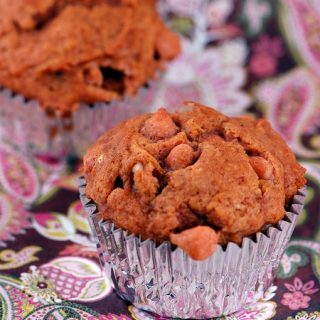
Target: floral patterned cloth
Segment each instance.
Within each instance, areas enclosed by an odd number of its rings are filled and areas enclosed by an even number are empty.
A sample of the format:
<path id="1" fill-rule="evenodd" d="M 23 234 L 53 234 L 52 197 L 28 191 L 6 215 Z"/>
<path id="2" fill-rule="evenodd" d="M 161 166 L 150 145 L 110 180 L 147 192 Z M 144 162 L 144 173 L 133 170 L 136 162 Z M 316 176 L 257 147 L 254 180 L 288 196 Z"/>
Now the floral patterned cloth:
<path id="1" fill-rule="evenodd" d="M 186 99 L 196 100 L 206 104 L 213 105 L 230 115 L 248 113 L 258 117 L 265 116 L 288 142 L 302 164 L 307 168 L 308 190 L 305 207 L 293 237 L 282 259 L 275 283 L 259 302 L 225 318 L 230 320 L 269 319 L 320 320 L 320 98 L 320 0 L 242 0 L 160 0 L 159 9 L 169 26 L 181 35 L 183 51 L 179 58 L 172 62 L 160 82 L 158 90 L 145 98 L 151 109 L 164 105 L 172 109 Z M 44 156 L 33 157 L 24 153 L 16 146 L 0 143 L 0 319 L 56 319 L 98 319 L 102 320 L 133 319 L 159 319 L 127 304 L 114 294 L 109 280 L 104 277 L 100 268 L 87 221 L 78 199 L 77 187 L 78 167 L 71 168 Z"/>

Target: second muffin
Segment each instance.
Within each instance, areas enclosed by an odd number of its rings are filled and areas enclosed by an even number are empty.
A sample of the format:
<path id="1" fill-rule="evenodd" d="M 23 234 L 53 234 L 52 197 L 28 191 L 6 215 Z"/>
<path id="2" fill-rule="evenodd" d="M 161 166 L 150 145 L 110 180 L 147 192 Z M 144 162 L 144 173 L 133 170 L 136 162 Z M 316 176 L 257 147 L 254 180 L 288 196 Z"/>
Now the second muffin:
<path id="1" fill-rule="evenodd" d="M 131 116 L 140 114 L 148 110 L 150 101 L 157 91 L 157 84 L 160 75 L 167 63 L 180 53 L 180 44 L 179 37 L 168 29 L 158 13 L 155 0 L 140 1 L 136 0 L 27 0 L 0 0 L 0 139 L 35 155 L 63 158 L 71 154 L 79 156 L 106 130 Z"/>
<path id="2" fill-rule="evenodd" d="M 81 102 L 94 103 L 100 101 L 107 102 L 137 93 L 139 88 L 154 78 L 157 70 L 180 52 L 179 38 L 167 28 L 157 12 L 155 0 L 146 0 L 141 2 L 136 0 L 121 0 L 117 1 L 101 0 L 54 0 L 32 1 L 16 0 L 12 1 L 0 0 L 0 11 L 3 15 L 0 24 L 0 85 L 19 93 L 29 99 L 37 98 L 43 108 L 63 114 L 75 110 Z"/>

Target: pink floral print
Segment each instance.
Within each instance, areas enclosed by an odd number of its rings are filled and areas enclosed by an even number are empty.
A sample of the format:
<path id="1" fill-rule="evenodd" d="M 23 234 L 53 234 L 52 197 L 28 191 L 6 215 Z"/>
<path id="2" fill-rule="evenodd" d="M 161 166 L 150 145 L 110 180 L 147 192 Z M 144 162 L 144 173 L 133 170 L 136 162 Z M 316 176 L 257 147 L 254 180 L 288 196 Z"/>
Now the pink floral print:
<path id="1" fill-rule="evenodd" d="M 249 65 L 249 69 L 251 73 L 258 77 L 263 77 L 272 75 L 276 72 L 277 62 L 275 58 L 270 55 L 266 53 L 260 53 L 253 55 L 253 56 L 250 61 Z"/>
<path id="2" fill-rule="evenodd" d="M 203 2 L 203 0 L 191 0 L 187 1 L 183 0 L 166 0 L 166 4 L 171 10 L 177 14 L 184 16 L 193 16 L 197 11 L 198 13 L 199 8 Z"/>
<path id="3" fill-rule="evenodd" d="M 256 53 L 261 53 L 266 52 L 272 56 L 276 58 L 277 58 L 281 57 L 284 53 L 283 45 L 281 39 L 277 37 L 272 38 L 266 35 L 262 35 L 259 39 L 255 44 L 253 44 L 252 50 Z"/>
<path id="4" fill-rule="evenodd" d="M 257 77 L 261 77 L 270 76 L 276 73 L 277 70 L 278 58 L 282 56 L 284 52 L 281 40 L 277 37 L 271 38 L 265 35 L 261 36 L 257 43 L 254 44 L 252 48 L 253 52 L 254 52 L 250 60 L 249 65 L 249 71 Z"/>
<path id="5" fill-rule="evenodd" d="M 125 315 L 121 315 L 109 314 L 107 315 L 102 315 L 89 317 L 88 320 L 130 320 L 132 319 L 128 317 Z"/>
<path id="6" fill-rule="evenodd" d="M 303 284 L 300 278 L 296 277 L 295 276 L 293 285 L 288 283 L 285 283 L 285 287 L 291 292 L 288 292 L 284 293 L 281 303 L 286 306 L 291 310 L 297 310 L 301 308 L 308 308 L 309 306 L 309 302 L 311 299 L 310 295 L 311 295 L 319 291 L 319 288 L 314 288 L 315 284 L 316 283 L 312 280 L 308 281 L 307 283 Z"/>

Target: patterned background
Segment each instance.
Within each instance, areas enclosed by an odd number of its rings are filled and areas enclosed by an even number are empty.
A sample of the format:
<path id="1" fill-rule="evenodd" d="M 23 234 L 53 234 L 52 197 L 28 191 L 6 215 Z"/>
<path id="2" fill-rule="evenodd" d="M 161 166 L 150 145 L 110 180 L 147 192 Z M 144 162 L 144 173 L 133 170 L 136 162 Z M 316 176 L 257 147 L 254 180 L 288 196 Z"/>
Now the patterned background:
<path id="1" fill-rule="evenodd" d="M 259 117 L 266 117 L 283 136 L 296 154 L 300 162 L 307 168 L 308 190 L 306 205 L 291 242 L 282 260 L 276 281 L 260 302 L 224 319 L 232 320 L 269 319 L 320 319 L 320 110 L 320 0 L 212 0 L 160 0 L 159 9 L 169 26 L 181 35 L 183 51 L 179 58 L 170 64 L 156 91 L 144 97 L 152 108 L 165 105 L 172 109 L 187 98 L 217 107 L 230 115 L 249 113 Z M 49 320 L 72 319 L 137 319 L 159 319 L 127 305 L 112 292 L 110 282 L 103 277 L 85 216 L 78 199 L 77 182 L 79 166 L 74 162 L 67 166 L 44 156 L 35 157 L 21 151 L 17 145 L 0 143 L 0 319 L 45 319 Z"/>

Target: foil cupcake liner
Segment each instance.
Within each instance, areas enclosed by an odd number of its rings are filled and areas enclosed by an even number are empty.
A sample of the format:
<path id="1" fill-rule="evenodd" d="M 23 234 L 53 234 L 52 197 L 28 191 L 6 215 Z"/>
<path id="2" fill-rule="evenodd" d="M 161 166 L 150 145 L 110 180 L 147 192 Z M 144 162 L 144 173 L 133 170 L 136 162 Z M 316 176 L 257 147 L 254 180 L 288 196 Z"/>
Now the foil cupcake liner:
<path id="1" fill-rule="evenodd" d="M 125 97 L 121 100 L 116 100 L 109 103 L 96 103 L 90 106 L 86 104 L 81 104 L 78 109 L 70 114 L 70 117 L 66 118 L 52 112 L 49 113 L 42 109 L 37 100 L 28 100 L 19 94 L 15 94 L 9 89 L 0 88 L 0 141 L 16 145 L 20 150 L 34 154 L 58 158 L 63 158 L 72 155 L 81 157 L 89 146 L 93 144 L 100 135 L 118 123 L 134 116 L 142 114 L 149 111 L 154 96 L 159 84 L 159 80 L 151 80 L 146 86 L 141 87 L 136 95 L 132 97 Z M 156 75 L 155 79 L 162 77 L 160 72 Z"/>
<path id="2" fill-rule="evenodd" d="M 234 313 L 246 305 L 256 302 L 271 285 L 274 279 L 282 256 L 291 236 L 299 214 L 302 210 L 306 192 L 305 188 L 300 189 L 293 199 L 290 210 L 286 212 L 286 216 L 275 225 L 269 226 L 262 232 L 257 233 L 253 238 L 244 238 L 241 246 L 231 242 L 224 248 L 220 246 L 212 256 L 203 261 L 194 261 L 180 248 L 173 249 L 170 243 L 166 242 L 157 247 L 153 240 L 142 241 L 140 238 L 128 233 L 122 229 L 117 228 L 110 222 L 100 220 L 98 211 L 94 203 L 85 196 L 86 180 L 80 177 L 80 198 L 87 213 L 99 255 L 100 261 L 108 277 L 112 279 L 115 289 L 119 296 L 137 307 L 164 317 L 205 319 Z"/>

